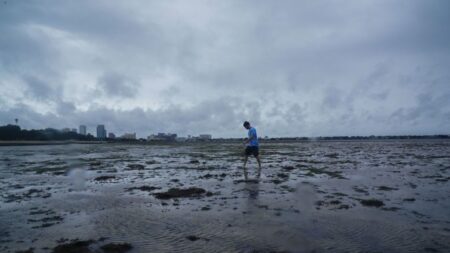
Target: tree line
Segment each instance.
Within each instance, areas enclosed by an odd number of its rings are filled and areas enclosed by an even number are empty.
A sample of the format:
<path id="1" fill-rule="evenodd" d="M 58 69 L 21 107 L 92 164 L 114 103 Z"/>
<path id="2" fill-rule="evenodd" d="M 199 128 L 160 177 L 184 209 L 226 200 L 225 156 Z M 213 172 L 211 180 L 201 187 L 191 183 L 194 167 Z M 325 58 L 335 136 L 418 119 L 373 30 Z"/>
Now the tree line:
<path id="1" fill-rule="evenodd" d="M 10 125 L 0 126 L 0 140 L 37 140 L 41 141 L 54 140 L 86 140 L 84 141 L 97 140 L 94 136 L 90 134 L 84 135 L 79 134 L 75 132 L 64 132 L 56 129 L 50 128 L 36 130 L 34 129 L 30 130 L 22 129 L 18 126 L 9 124 Z"/>

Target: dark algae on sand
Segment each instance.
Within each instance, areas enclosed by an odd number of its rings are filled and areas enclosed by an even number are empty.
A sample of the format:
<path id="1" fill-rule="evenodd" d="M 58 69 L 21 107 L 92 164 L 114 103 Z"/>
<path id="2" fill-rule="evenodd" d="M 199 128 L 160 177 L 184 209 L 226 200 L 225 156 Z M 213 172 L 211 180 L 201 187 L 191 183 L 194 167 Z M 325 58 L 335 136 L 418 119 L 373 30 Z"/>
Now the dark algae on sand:
<path id="1" fill-rule="evenodd" d="M 159 199 L 182 198 L 193 197 L 200 197 L 206 195 L 210 195 L 210 193 L 207 193 L 207 191 L 201 188 L 195 187 L 189 187 L 191 188 L 182 189 L 176 188 L 172 188 L 165 192 L 162 192 L 154 193 L 154 196 Z"/>

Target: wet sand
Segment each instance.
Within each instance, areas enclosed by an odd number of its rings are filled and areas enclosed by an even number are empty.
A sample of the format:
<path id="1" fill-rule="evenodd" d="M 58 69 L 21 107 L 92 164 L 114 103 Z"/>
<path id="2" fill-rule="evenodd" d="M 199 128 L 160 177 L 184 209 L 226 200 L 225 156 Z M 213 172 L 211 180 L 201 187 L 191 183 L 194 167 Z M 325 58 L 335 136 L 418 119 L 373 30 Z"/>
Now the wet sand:
<path id="1" fill-rule="evenodd" d="M 220 252 L 450 252 L 450 140 L 392 140 L 387 141 L 310 142 L 292 143 L 264 143 L 261 148 L 263 169 L 260 181 L 253 180 L 256 175 L 256 161 L 252 158 L 249 163 L 250 181 L 243 180 L 242 161 L 243 146 L 229 143 L 167 145 L 81 144 L 38 146 L 0 146 L 0 252 Z"/>

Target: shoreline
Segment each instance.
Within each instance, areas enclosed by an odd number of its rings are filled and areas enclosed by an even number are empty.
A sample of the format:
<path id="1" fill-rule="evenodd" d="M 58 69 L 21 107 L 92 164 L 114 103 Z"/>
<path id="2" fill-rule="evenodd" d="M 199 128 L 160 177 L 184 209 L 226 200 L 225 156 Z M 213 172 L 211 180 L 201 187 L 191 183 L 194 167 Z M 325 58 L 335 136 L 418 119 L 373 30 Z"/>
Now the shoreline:
<path id="1" fill-rule="evenodd" d="M 29 141 L 23 140 L 25 141 L 0 141 L 0 146 L 23 146 L 44 145 L 57 145 L 78 144 L 101 144 L 106 143 L 108 142 L 102 141 L 77 141 L 73 140 L 63 141 Z"/>
<path id="2" fill-rule="evenodd" d="M 42 141 L 22 140 L 18 140 L 10 141 L 0 140 L 0 146 L 17 146 L 52 145 L 86 144 L 129 144 L 152 145 L 171 145 L 175 144 L 180 145 L 205 144 L 230 143 L 239 143 L 243 140 L 237 139 L 215 139 L 208 141 L 138 141 L 140 140 L 132 141 L 86 141 L 74 140 L 52 141 Z M 388 138 L 366 139 L 362 138 L 358 139 L 354 138 L 352 139 L 306 139 L 308 140 L 300 139 L 274 139 L 268 140 L 264 139 L 260 139 L 260 143 L 297 143 L 320 142 L 353 142 L 364 141 L 368 142 L 391 141 L 428 141 L 432 140 L 437 141 L 442 141 L 449 140 L 449 138 L 406 138 L 392 139 Z"/>

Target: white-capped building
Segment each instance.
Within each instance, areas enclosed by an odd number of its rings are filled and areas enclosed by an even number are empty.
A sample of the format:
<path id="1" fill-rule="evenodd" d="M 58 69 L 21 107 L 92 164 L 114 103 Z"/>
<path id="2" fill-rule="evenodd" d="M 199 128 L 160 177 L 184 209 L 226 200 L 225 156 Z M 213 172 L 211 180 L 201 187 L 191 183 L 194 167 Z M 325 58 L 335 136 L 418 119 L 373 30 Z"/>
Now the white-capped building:
<path id="1" fill-rule="evenodd" d="M 87 133 L 87 129 L 85 125 L 80 125 L 79 128 L 79 134 L 84 135 L 88 134 Z"/>

